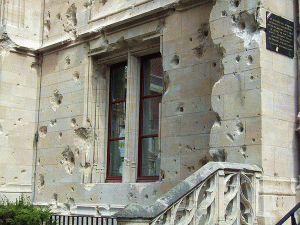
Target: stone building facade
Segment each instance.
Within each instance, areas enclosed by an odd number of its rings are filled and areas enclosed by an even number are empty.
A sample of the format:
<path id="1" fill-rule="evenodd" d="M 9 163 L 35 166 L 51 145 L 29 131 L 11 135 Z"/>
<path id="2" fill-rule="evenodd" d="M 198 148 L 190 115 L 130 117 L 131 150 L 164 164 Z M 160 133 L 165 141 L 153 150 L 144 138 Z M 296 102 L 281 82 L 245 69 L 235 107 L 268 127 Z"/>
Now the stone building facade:
<path id="1" fill-rule="evenodd" d="M 0 4 L 1 42 L 0 109 L 0 193 L 13 200 L 21 193 L 31 196 L 35 205 L 51 205 L 54 211 L 67 214 L 113 215 L 132 202 L 147 207 L 185 179 L 193 175 L 210 161 L 224 161 L 230 164 L 238 163 L 258 166 L 262 171 L 259 180 L 256 213 L 258 224 L 274 224 L 296 204 L 296 188 L 298 184 L 299 162 L 297 126 L 298 102 L 298 65 L 296 40 L 294 58 L 266 49 L 266 13 L 271 12 L 295 23 L 295 41 L 297 34 L 299 3 L 295 0 L 92 0 L 81 1 L 70 0 L 1 0 Z"/>

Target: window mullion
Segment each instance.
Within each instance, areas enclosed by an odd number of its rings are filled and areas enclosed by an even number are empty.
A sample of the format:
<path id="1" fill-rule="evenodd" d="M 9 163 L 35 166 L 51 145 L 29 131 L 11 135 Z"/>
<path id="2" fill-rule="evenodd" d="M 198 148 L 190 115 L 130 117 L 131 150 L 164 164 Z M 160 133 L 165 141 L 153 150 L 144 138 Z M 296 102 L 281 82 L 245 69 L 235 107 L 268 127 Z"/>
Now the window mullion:
<path id="1" fill-rule="evenodd" d="M 137 170 L 138 152 L 137 154 L 138 144 L 139 125 L 138 123 L 139 113 L 140 83 L 140 63 L 138 58 L 134 56 L 130 53 L 128 53 L 128 59 L 127 82 L 127 89 L 126 112 L 125 135 L 125 159 L 123 169 L 123 182 L 135 182 L 137 177 Z"/>

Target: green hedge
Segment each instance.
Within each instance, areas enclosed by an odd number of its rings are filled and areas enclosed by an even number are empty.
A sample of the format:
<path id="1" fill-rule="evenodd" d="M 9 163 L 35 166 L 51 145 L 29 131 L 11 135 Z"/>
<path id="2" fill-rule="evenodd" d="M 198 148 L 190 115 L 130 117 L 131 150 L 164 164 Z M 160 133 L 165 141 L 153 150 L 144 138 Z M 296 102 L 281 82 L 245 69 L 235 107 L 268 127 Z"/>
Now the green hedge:
<path id="1" fill-rule="evenodd" d="M 16 198 L 16 202 L 9 202 L 9 201 L 6 197 L 1 199 L 0 204 L 0 224 L 9 225 L 40 225 L 44 223 L 45 224 L 53 224 L 50 221 L 52 213 L 49 207 L 40 207 L 36 208 L 32 205 L 29 197 L 24 197 L 22 194 L 17 200 Z"/>

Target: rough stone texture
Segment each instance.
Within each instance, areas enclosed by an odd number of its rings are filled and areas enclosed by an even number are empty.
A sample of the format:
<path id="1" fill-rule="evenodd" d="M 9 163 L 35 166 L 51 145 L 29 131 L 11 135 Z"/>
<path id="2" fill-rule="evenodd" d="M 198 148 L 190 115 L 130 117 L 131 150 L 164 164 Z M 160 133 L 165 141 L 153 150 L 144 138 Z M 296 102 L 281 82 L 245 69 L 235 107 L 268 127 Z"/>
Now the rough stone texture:
<path id="1" fill-rule="evenodd" d="M 296 22 L 297 9 L 293 0 L 238 0 L 196 1 L 180 0 L 130 0 L 126 1 L 114 0 L 88 1 L 64 0 L 19 0 L 21 1 L 1 1 L 0 42 L 1 61 L 0 86 L 0 155 L 0 193 L 13 199 L 20 193 L 32 194 L 36 205 L 51 204 L 54 210 L 66 214 L 71 213 L 100 215 L 112 215 L 130 203 L 149 205 L 183 180 L 212 160 L 236 163 L 255 164 L 263 168 L 259 207 L 259 224 L 275 224 L 295 203 L 295 193 L 299 172 L 297 137 L 295 132 L 297 124 L 297 57 L 289 58 L 265 49 L 265 14 L 267 10 Z M 164 92 L 160 109 L 160 153 L 161 167 L 160 180 L 156 182 L 136 183 L 137 171 L 137 104 L 139 96 L 135 89 L 128 91 L 131 101 L 126 103 L 127 111 L 129 116 L 126 120 L 126 159 L 122 183 L 106 183 L 107 117 L 109 81 L 109 65 L 130 59 L 128 86 L 137 86 L 139 81 L 133 77 L 141 69 L 137 66 L 140 56 L 158 52 L 162 54 L 164 73 Z"/>

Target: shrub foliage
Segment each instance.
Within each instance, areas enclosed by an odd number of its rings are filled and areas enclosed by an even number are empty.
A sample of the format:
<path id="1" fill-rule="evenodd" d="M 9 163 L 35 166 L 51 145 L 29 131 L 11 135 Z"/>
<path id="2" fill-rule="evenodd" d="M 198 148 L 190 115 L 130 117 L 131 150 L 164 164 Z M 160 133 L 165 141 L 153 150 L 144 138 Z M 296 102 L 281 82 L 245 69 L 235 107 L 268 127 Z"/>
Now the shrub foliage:
<path id="1" fill-rule="evenodd" d="M 10 202 L 6 197 L 1 199 L 0 204 L 0 224 L 9 225 L 31 225 L 52 224 L 50 221 L 52 213 L 50 212 L 50 208 L 48 207 L 40 207 L 36 208 L 32 205 L 29 197 L 24 197 L 22 194 L 17 200 L 16 198 L 16 202 Z"/>

